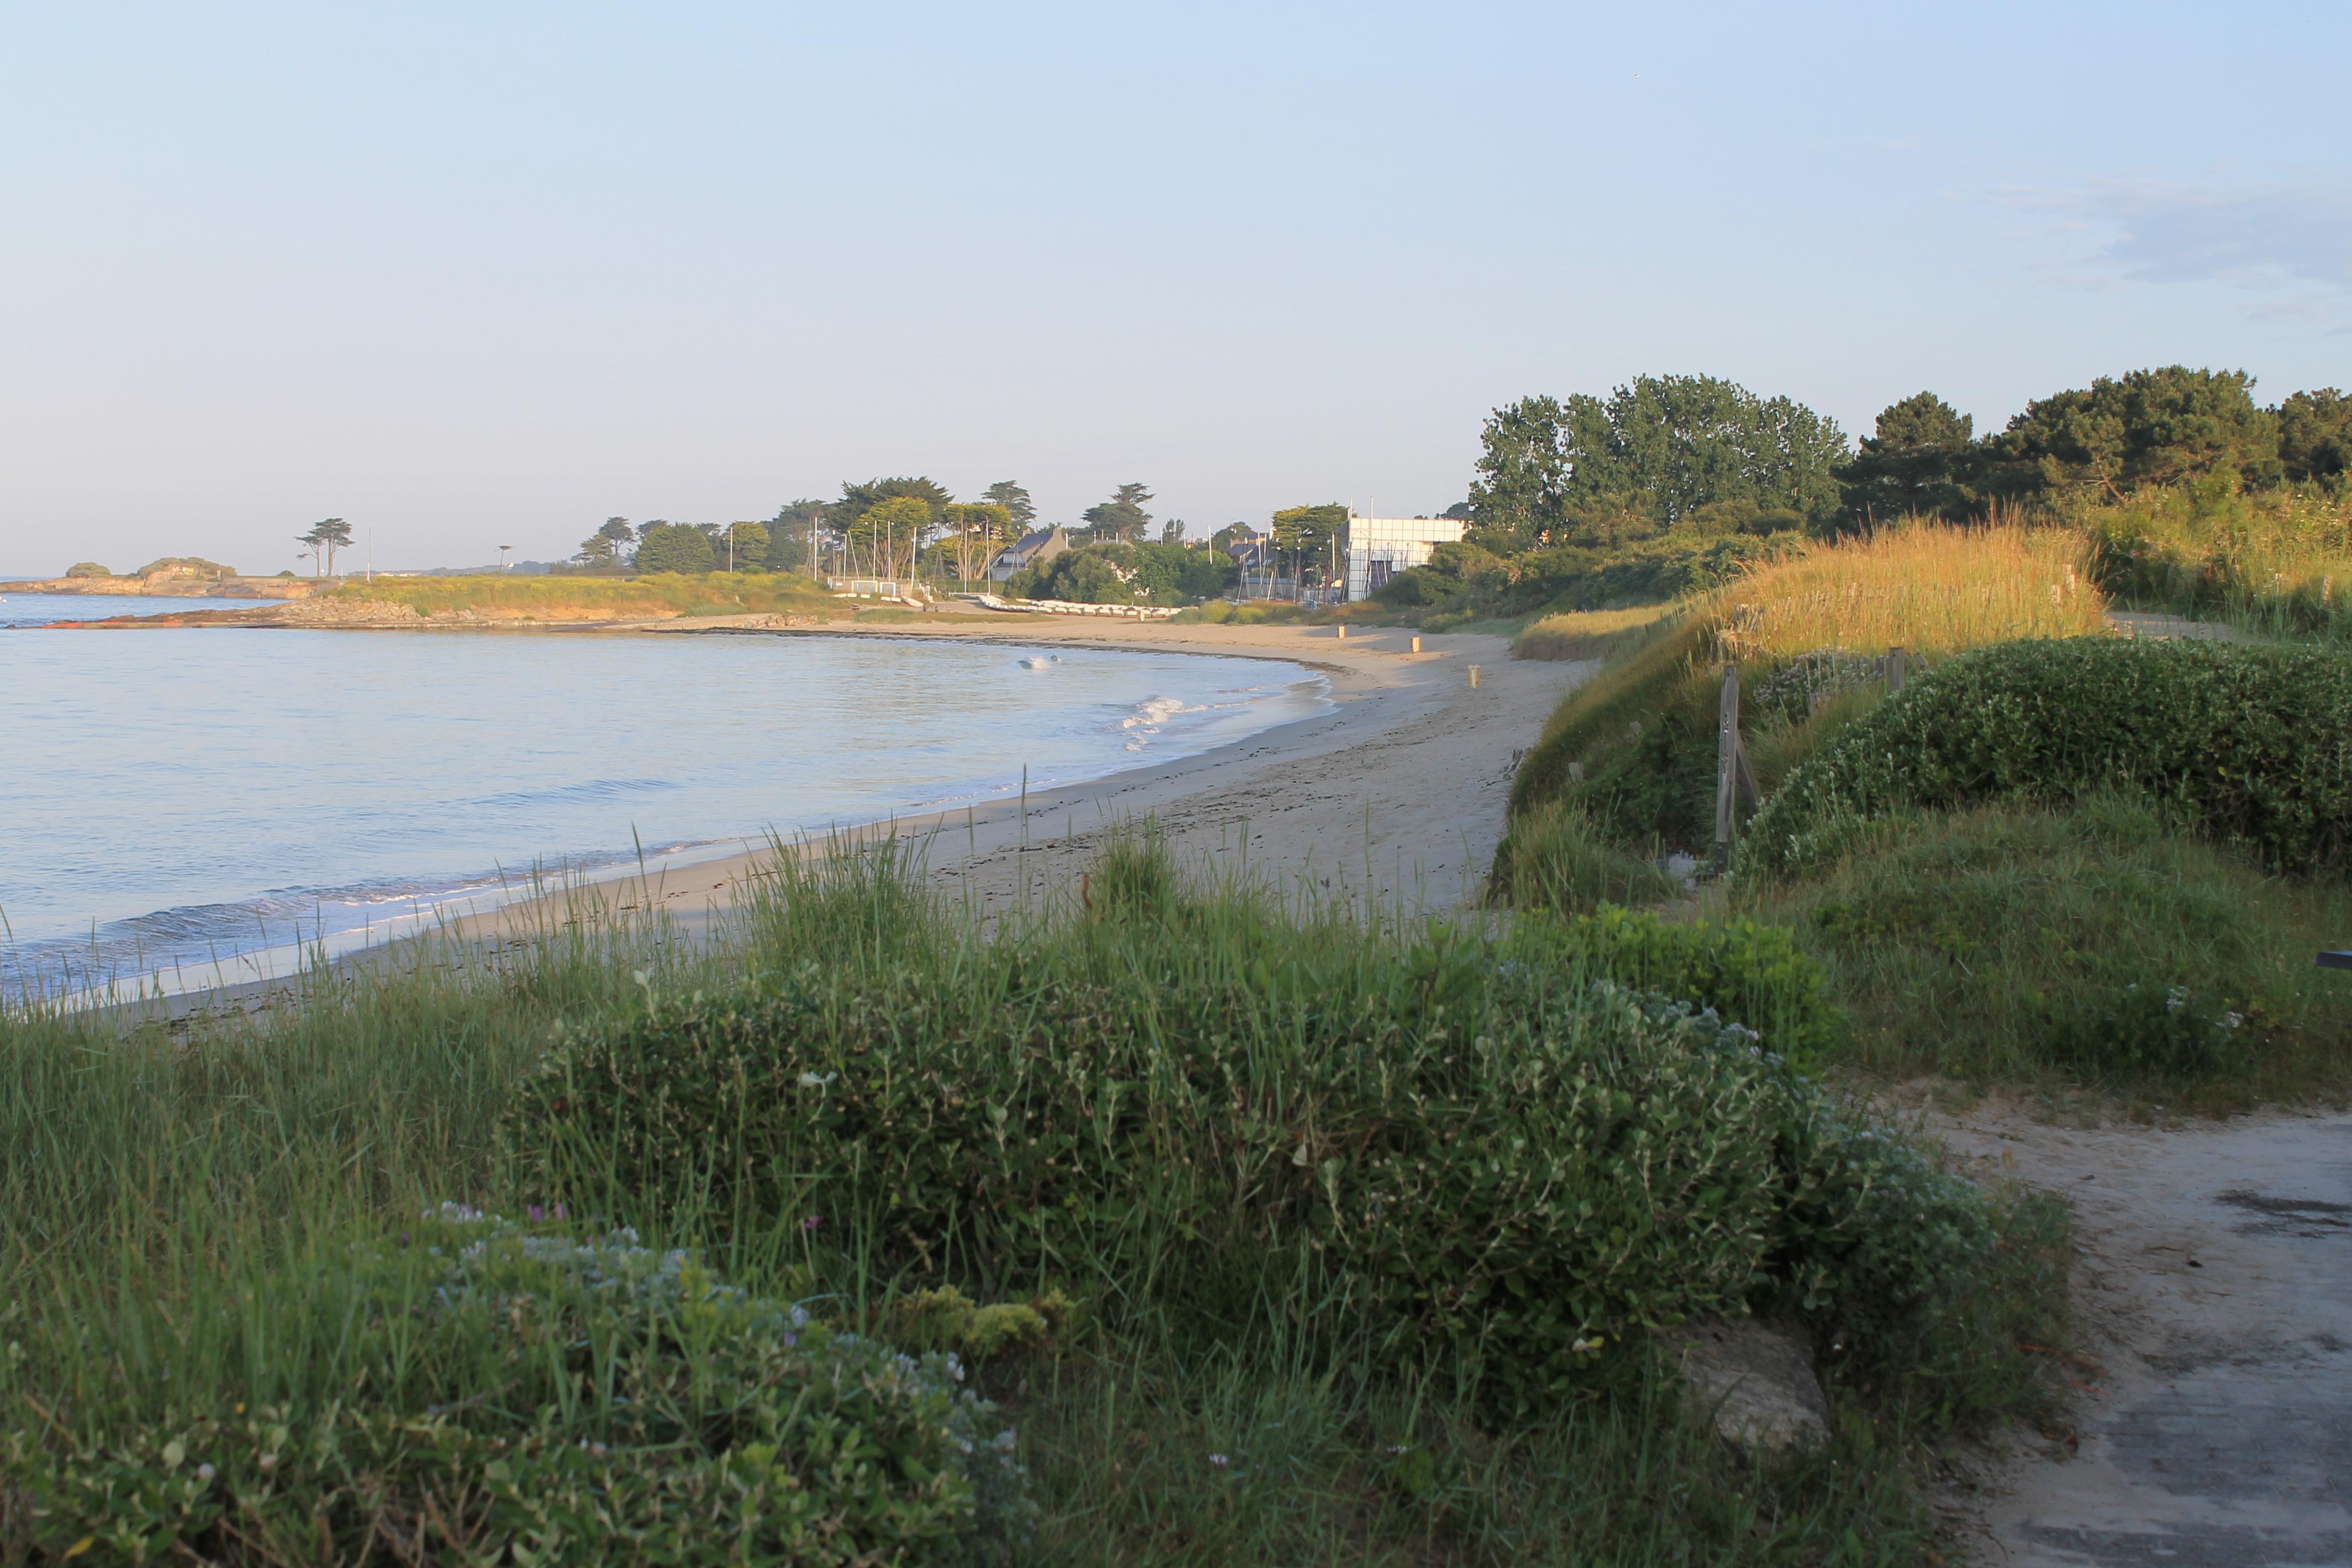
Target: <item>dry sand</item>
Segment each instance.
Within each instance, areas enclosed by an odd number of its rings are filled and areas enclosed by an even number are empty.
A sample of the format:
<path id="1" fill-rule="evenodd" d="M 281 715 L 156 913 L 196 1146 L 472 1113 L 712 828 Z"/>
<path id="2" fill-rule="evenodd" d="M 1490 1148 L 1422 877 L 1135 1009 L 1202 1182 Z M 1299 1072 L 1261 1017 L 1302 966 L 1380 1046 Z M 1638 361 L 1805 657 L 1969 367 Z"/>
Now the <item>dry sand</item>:
<path id="1" fill-rule="evenodd" d="M 1131 648 L 1282 658 L 1309 666 L 1328 679 L 1335 709 L 1181 761 L 1147 765 L 1093 783 L 1032 793 L 1025 810 L 1016 801 L 897 822 L 895 831 L 920 843 L 928 877 L 939 890 L 990 913 L 1077 881 L 1110 829 L 1152 821 L 1189 868 L 1418 910 L 1450 910 L 1476 900 L 1501 833 L 1513 767 L 1560 698 L 1594 668 L 1588 664 L 1509 661 L 1504 638 L 1480 635 L 1423 636 L 1419 655 L 1407 629 L 1318 626 L 1180 626 L 1024 617 L 1010 624 L 961 616 L 877 628 L 877 636 L 933 635 L 1025 646 Z M 669 873 L 657 896 L 690 929 L 722 917 L 766 855 L 756 852 Z M 751 630 L 686 621 L 641 628 L 660 635 L 839 635 Z M 520 910 L 487 917 L 483 931 L 528 923 L 538 911 Z"/>

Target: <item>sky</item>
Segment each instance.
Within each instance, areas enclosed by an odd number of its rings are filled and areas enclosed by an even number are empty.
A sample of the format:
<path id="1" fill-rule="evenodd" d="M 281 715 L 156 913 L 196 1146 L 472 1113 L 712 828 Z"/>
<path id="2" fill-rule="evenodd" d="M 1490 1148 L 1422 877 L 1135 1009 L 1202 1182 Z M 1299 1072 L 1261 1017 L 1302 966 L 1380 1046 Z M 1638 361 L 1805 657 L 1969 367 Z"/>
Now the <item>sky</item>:
<path id="1" fill-rule="evenodd" d="M 2352 381 L 2352 154 L 2338 125 L 2352 7 L 2339 5 L 1309 5 L 797 6 L 704 4 L 110 5 L 11 5 L 0 63 L 0 571 L 200 553 L 256 573 L 297 566 L 298 531 L 341 515 L 383 568 L 565 556 L 606 517 L 726 522 L 877 475 L 926 473 L 963 497 L 1009 477 L 1059 521 L 1136 479 L 1194 531 L 1326 500 L 1387 515 L 1437 511 L 1465 493 L 1486 412 L 1527 394 L 1601 393 L 1639 374 L 1707 373 L 1801 400 L 1864 435 L 1879 408 L 1925 387 L 1995 429 L 2031 398 L 2141 366 L 2177 363 L 2250 371 L 2262 398 Z"/>

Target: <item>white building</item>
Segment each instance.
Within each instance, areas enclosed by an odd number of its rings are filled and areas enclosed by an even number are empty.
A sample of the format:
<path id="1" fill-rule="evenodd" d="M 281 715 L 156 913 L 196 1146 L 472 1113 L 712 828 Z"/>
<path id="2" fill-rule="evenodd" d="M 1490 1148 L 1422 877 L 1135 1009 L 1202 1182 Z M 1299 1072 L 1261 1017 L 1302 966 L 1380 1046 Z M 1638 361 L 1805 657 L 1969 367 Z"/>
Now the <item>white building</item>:
<path id="1" fill-rule="evenodd" d="M 1346 598 L 1350 602 L 1362 602 L 1397 574 L 1429 562 L 1433 544 L 1462 541 L 1467 523 L 1458 520 L 1439 518 L 1388 519 L 1360 517 L 1350 513 L 1342 538 L 1346 576 Z"/>

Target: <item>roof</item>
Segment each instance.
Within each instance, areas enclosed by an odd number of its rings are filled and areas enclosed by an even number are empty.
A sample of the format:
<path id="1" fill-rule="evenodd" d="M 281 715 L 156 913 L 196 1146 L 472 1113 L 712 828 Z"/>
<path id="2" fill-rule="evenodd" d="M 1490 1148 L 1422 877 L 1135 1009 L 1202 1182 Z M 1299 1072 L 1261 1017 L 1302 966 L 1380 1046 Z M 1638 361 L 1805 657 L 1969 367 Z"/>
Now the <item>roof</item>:
<path id="1" fill-rule="evenodd" d="M 1009 553 L 1025 554 L 1041 548 L 1050 541 L 1059 525 L 1030 531 L 1010 547 Z"/>

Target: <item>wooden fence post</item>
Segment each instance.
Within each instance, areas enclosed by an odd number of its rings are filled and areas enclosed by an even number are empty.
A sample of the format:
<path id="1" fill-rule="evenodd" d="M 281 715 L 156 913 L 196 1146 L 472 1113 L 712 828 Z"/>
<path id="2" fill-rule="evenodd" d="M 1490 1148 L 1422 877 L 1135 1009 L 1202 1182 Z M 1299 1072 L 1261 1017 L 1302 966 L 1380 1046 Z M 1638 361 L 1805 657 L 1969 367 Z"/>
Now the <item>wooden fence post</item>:
<path id="1" fill-rule="evenodd" d="M 1729 870 L 1740 748 L 1738 671 L 1737 660 L 1726 659 L 1719 707 L 1717 784 L 1713 868 L 1718 876 Z"/>
<path id="2" fill-rule="evenodd" d="M 1889 696 L 1898 692 L 1903 689 L 1906 673 L 1906 661 L 1904 647 L 1898 644 L 1890 647 L 1887 655 L 1885 681 Z"/>

